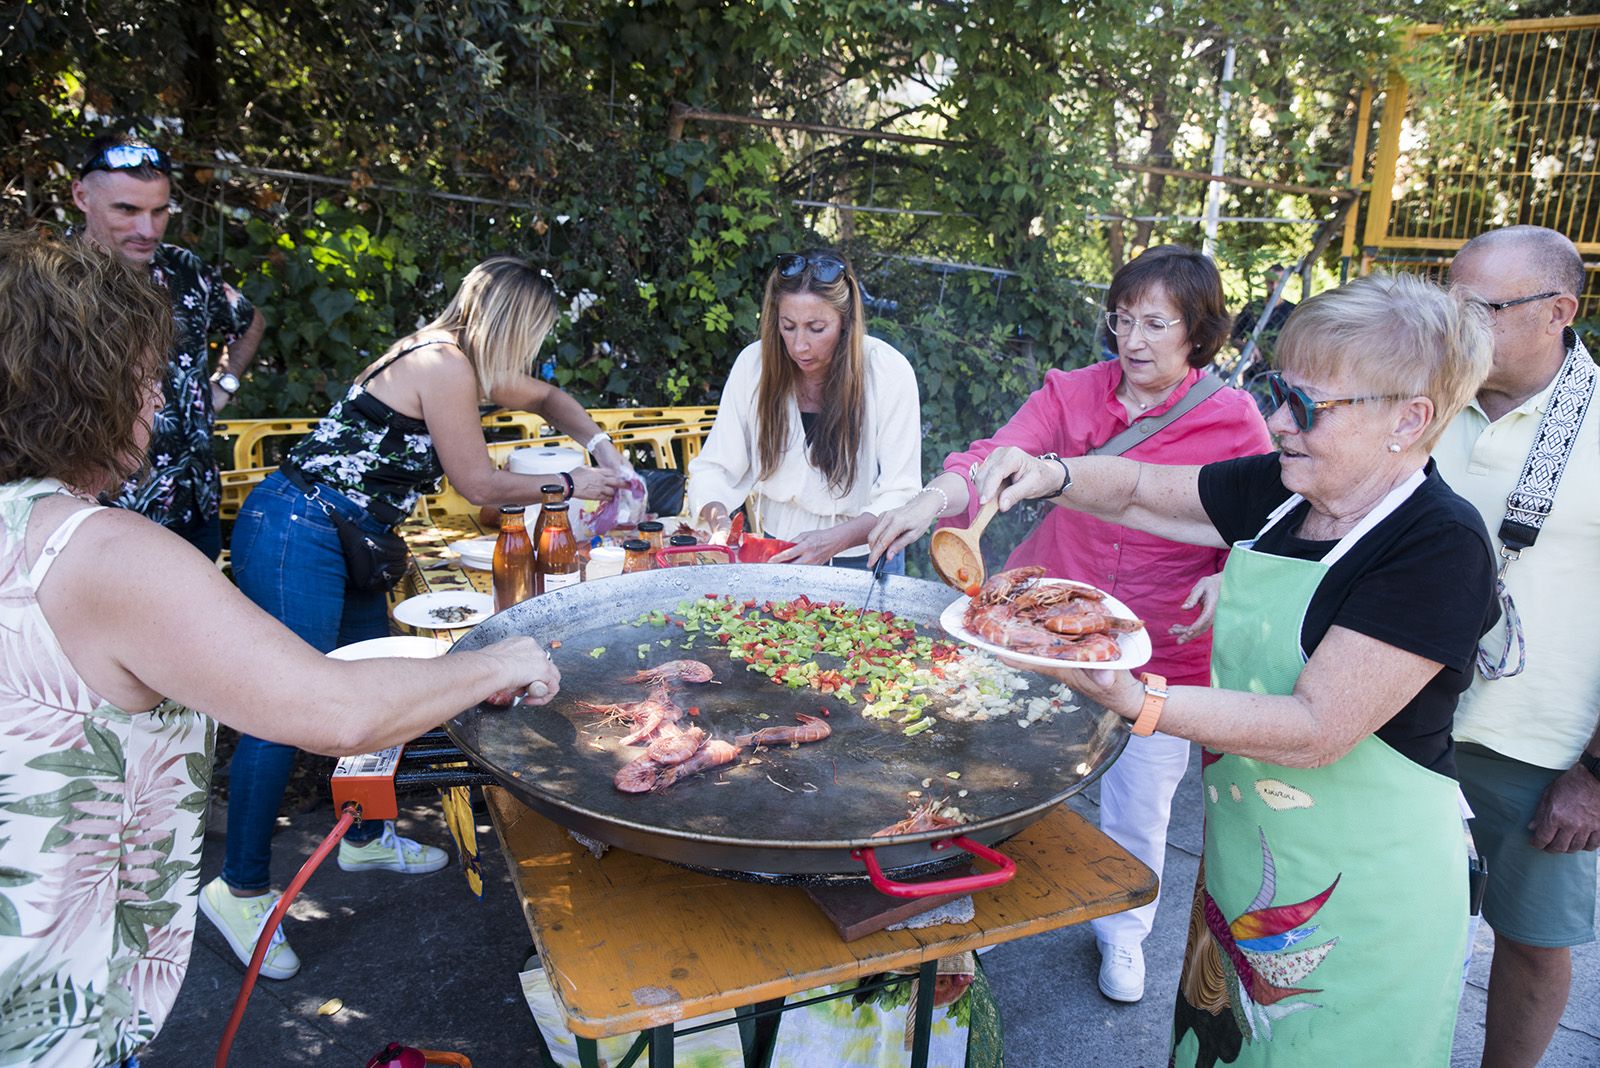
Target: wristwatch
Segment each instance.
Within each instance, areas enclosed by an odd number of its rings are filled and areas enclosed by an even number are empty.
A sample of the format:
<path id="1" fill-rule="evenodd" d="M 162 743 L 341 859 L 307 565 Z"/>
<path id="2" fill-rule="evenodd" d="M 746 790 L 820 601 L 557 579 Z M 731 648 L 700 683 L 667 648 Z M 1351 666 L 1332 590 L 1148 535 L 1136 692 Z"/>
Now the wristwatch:
<path id="1" fill-rule="evenodd" d="M 1580 753 L 1579 758 L 1579 764 L 1586 769 L 1598 780 L 1600 780 L 1600 755 L 1594 755 L 1585 751 Z"/>
<path id="2" fill-rule="evenodd" d="M 1153 673 L 1143 673 L 1140 678 L 1145 690 L 1142 706 L 1130 729 L 1133 734 L 1141 736 L 1148 736 L 1154 733 L 1168 696 L 1167 679 L 1163 676 Z"/>
<path id="3" fill-rule="evenodd" d="M 237 393 L 241 385 L 239 378 L 231 372 L 223 372 L 211 381 L 230 396 Z"/>
<path id="4" fill-rule="evenodd" d="M 1054 452 L 1048 452 L 1037 456 L 1039 460 L 1053 461 L 1061 465 L 1063 476 L 1061 486 L 1054 493 L 1038 499 L 1048 500 L 1062 495 L 1072 486 L 1072 478 L 1066 461 Z"/>

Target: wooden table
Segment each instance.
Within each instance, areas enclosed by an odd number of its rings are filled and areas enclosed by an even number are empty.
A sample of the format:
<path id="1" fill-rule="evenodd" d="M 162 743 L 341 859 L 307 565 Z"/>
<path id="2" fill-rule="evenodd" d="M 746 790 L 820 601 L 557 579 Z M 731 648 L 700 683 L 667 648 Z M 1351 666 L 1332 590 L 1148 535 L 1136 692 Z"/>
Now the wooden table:
<path id="1" fill-rule="evenodd" d="M 999 888 L 973 894 L 976 916 L 971 923 L 873 934 L 846 944 L 802 889 L 730 881 L 616 849 L 597 860 L 559 826 L 535 813 L 501 788 L 485 788 L 490 813 L 553 991 L 587 1067 L 597 1064 L 594 1039 L 646 1031 L 652 1067 L 671 1064 L 674 1022 L 754 1006 L 763 1012 L 779 1013 L 787 996 L 888 971 L 917 967 L 920 982 L 912 1068 L 925 1064 L 938 958 L 1037 934 L 1145 904 L 1155 898 L 1157 880 L 1149 869 L 1067 807 L 1059 806 L 1002 847 L 1018 866 L 1015 877 Z"/>

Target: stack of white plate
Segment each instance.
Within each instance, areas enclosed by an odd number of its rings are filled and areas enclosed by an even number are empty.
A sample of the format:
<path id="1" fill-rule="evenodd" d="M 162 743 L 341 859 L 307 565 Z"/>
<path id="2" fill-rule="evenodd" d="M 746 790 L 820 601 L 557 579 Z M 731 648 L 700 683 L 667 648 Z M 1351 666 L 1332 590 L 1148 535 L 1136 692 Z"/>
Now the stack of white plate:
<path id="1" fill-rule="evenodd" d="M 457 541 L 450 544 L 449 549 L 459 555 L 461 564 L 466 567 L 484 570 L 492 570 L 493 554 L 496 537 L 481 537 L 474 539 Z"/>

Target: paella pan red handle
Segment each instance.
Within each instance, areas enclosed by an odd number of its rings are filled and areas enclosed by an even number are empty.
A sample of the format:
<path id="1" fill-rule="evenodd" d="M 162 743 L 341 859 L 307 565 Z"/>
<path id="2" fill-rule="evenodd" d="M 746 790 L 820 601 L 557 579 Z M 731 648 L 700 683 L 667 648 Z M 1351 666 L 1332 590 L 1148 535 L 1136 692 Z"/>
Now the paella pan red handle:
<path id="1" fill-rule="evenodd" d="M 933 843 L 932 848 L 937 852 L 954 846 L 997 866 L 996 870 L 967 876 L 910 883 L 898 882 L 887 878 L 878 862 L 875 847 L 863 847 L 852 850 L 850 855 L 864 864 L 873 887 L 880 893 L 891 896 L 909 898 L 968 893 L 1001 885 L 1009 881 L 1016 872 L 1015 863 L 1004 854 L 964 836 L 956 836 Z"/>

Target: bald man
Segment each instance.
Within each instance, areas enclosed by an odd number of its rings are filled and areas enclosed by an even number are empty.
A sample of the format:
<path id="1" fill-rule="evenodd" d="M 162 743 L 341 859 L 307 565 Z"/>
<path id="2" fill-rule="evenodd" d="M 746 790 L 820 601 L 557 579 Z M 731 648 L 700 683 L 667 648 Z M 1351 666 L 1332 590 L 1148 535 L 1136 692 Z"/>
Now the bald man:
<path id="1" fill-rule="evenodd" d="M 1472 833 L 1489 872 L 1482 914 L 1495 933 L 1482 1064 L 1487 1068 L 1536 1065 L 1553 1035 L 1569 997 L 1572 946 L 1593 941 L 1597 849 L 1600 839 L 1600 665 L 1594 642 L 1600 631 L 1600 409 L 1594 365 L 1572 327 L 1586 279 L 1583 261 L 1569 239 L 1544 227 L 1518 226 L 1484 233 L 1462 248 L 1452 264 L 1449 281 L 1485 307 L 1495 336 L 1493 368 L 1473 403 L 1453 420 L 1435 450 L 1439 470 L 1451 486 L 1479 509 L 1490 532 L 1501 532 L 1510 495 L 1533 452 L 1538 460 L 1535 494 L 1550 497 L 1550 469 L 1567 457 L 1535 543 L 1509 558 L 1503 579 L 1521 622 L 1521 636 L 1497 630 L 1484 640 L 1478 674 L 1458 707 L 1454 732 L 1461 786 L 1475 814 Z"/>
<path id="2" fill-rule="evenodd" d="M 266 325 L 260 311 L 190 250 L 163 243 L 171 206 L 170 162 L 161 150 L 129 136 L 112 133 L 93 141 L 72 185 L 73 201 L 85 216 L 78 234 L 142 269 L 169 292 L 177 335 L 164 380 L 164 403 L 152 426 L 148 474 L 123 486 L 116 503 L 139 512 L 175 531 L 213 560 L 221 553 L 220 474 L 211 447 L 215 416 L 231 400 L 262 339 Z M 215 336 L 223 345 L 214 373 L 210 367 L 209 342 Z"/>

